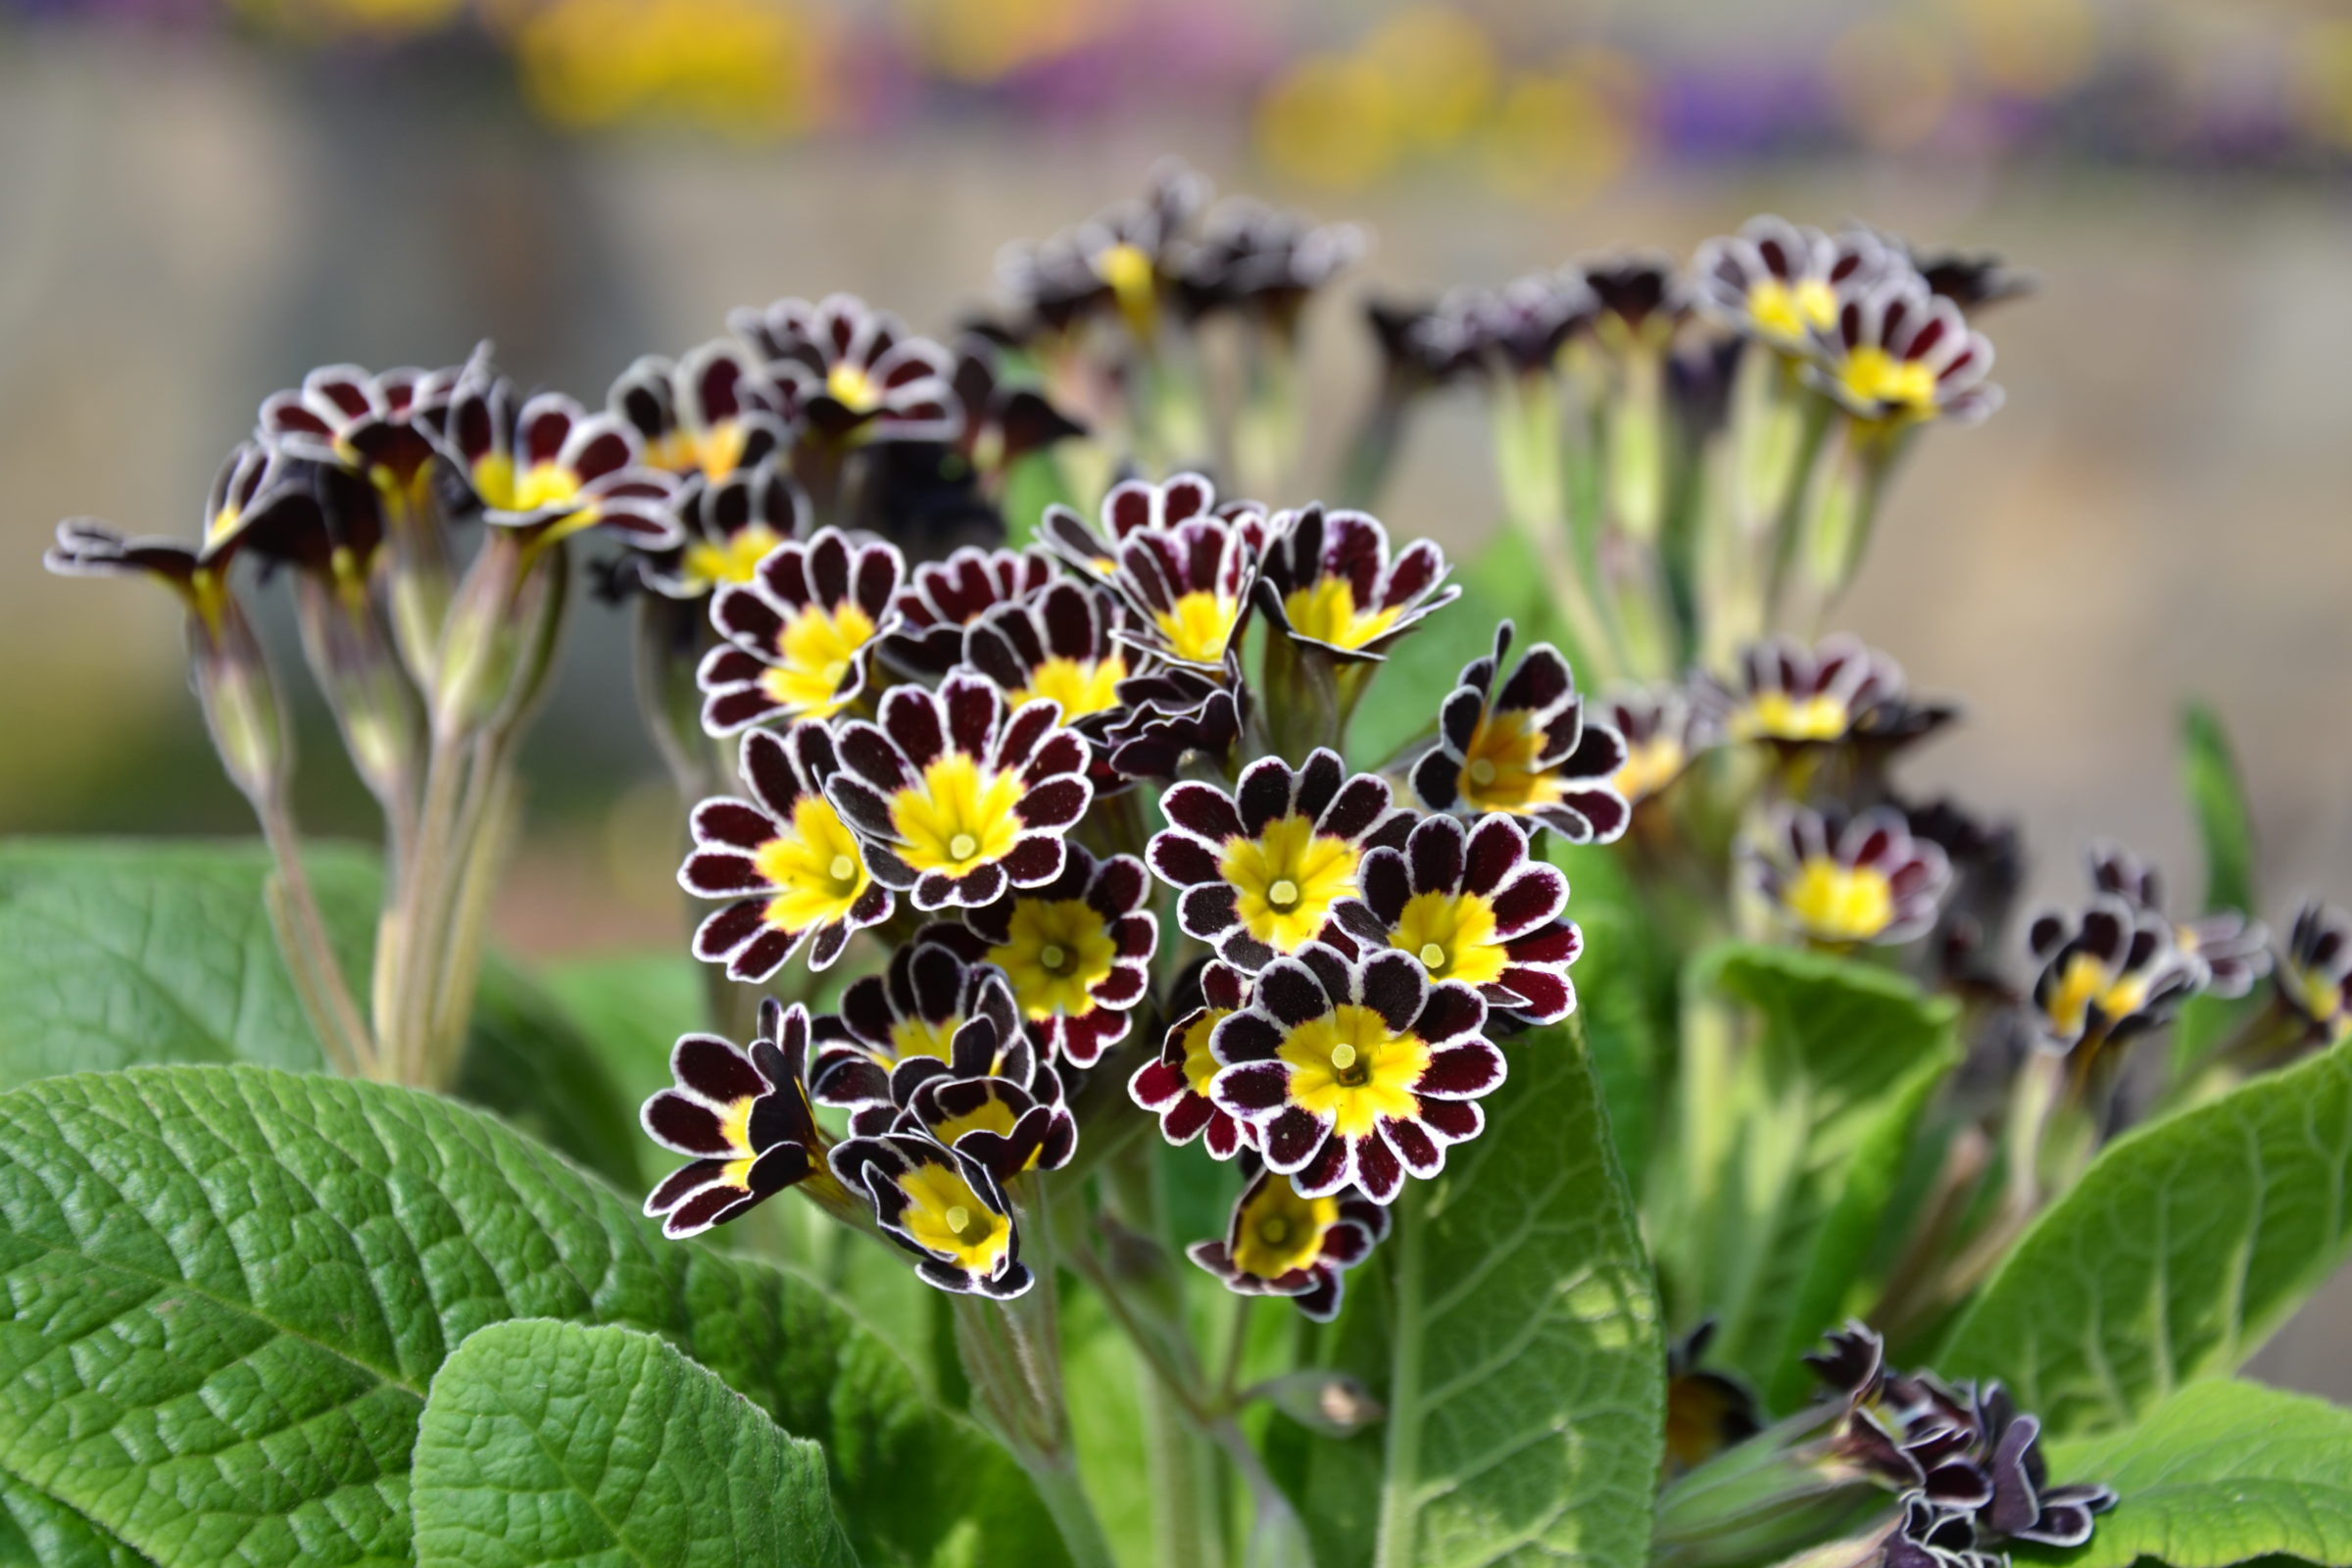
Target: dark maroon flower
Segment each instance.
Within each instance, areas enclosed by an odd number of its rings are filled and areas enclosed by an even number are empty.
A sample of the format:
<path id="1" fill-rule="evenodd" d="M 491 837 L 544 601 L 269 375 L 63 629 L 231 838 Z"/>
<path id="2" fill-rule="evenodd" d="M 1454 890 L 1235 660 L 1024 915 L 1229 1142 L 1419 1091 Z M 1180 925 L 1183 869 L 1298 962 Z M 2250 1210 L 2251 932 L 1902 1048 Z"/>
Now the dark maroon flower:
<path id="1" fill-rule="evenodd" d="M 1695 758 L 1719 742 L 1717 722 L 1679 685 L 1614 688 L 1596 708 L 1596 716 L 1619 733 L 1627 746 L 1627 760 L 1611 780 L 1618 793 L 1634 807 L 1660 794 L 1678 779 Z"/>
<path id="2" fill-rule="evenodd" d="M 1271 524 L 1256 591 L 1258 603 L 1272 624 L 1290 638 L 1347 662 L 1378 661 L 1424 617 L 1459 598 L 1460 587 L 1444 582 L 1449 568 L 1440 548 L 1429 539 L 1416 540 L 1392 561 L 1387 532 L 1378 519 L 1358 511 L 1326 512 L 1318 505 L 1278 514 Z"/>
<path id="3" fill-rule="evenodd" d="M 1130 1096 L 1139 1106 L 1158 1116 L 1163 1135 L 1172 1146 L 1181 1147 L 1199 1137 L 1214 1159 L 1225 1160 L 1254 1141 L 1253 1129 L 1216 1104 L 1209 1097 L 1210 1084 L 1222 1066 L 1209 1047 L 1215 1026 L 1247 1004 L 1250 981 L 1246 973 L 1213 959 L 1198 965 L 1198 974 L 1178 986 L 1177 1020 L 1167 1028 L 1159 1054 L 1140 1067 L 1129 1081 Z M 1184 1007 L 1185 999 L 1197 997 L 1199 1005 Z"/>
<path id="4" fill-rule="evenodd" d="M 1239 650 L 1230 651 L 1224 667 L 1213 672 L 1180 664 L 1160 664 L 1122 682 L 1117 693 L 1121 707 L 1105 725 L 1102 739 L 1111 772 L 1124 779 L 1173 779 L 1196 757 L 1224 772 L 1246 728 L 1251 697 L 1240 667 Z"/>
<path id="5" fill-rule="evenodd" d="M 817 1049 L 808 1079 L 817 1102 L 862 1111 L 879 1106 L 894 1111 L 910 1100 L 914 1087 L 931 1076 L 1003 1077 L 1046 1099 L 1061 1098 L 1020 1023 L 1009 986 L 1001 971 L 966 958 L 961 941 L 941 939 L 951 928 L 932 925 L 896 951 L 883 973 L 860 977 L 844 991 L 840 1013 L 815 1020 Z M 991 1019 L 988 1032 L 965 1034 L 965 1024 L 984 1015 Z M 872 1132 L 890 1123 L 887 1115 L 860 1128 Z"/>
<path id="6" fill-rule="evenodd" d="M 1899 716 L 1909 710 L 1904 672 L 1894 661 L 1847 634 L 1833 634 L 1811 648 L 1787 637 L 1766 638 L 1741 650 L 1736 674 L 1729 682 L 1702 673 L 1692 694 L 1704 711 L 1732 742 L 1759 741 L 1787 749 L 1845 742 L 1871 732 L 1905 727 Z"/>
<path id="7" fill-rule="evenodd" d="M 941 561 L 917 564 L 895 601 L 902 624 L 886 643 L 885 654 L 896 664 L 919 675 L 943 675 L 962 661 L 965 629 L 994 608 L 1025 599 L 1045 588 L 1055 577 L 1053 556 L 1042 550 L 982 549 L 964 545 Z"/>
<path id="8" fill-rule="evenodd" d="M 854 543 L 848 535 L 828 526 L 806 540 L 786 540 L 761 560 L 749 582 L 722 584 L 711 601 L 711 621 L 727 642 L 707 655 L 697 674 L 706 695 L 705 725 L 714 735 L 728 735 L 768 719 L 828 719 L 864 693 L 873 652 L 898 623 L 893 605 L 905 568 L 898 549 L 882 542 Z"/>
<path id="9" fill-rule="evenodd" d="M 1150 963 L 1157 946 L 1157 922 L 1150 907 L 1152 883 L 1142 861 L 1128 855 L 1098 859 L 1080 845 L 1069 844 L 1060 875 L 1038 887 L 1007 891 L 992 904 L 964 911 L 961 952 L 968 961 L 991 964 L 1004 973 L 1030 1032 L 1048 1060 L 1088 1068 L 1128 1032 L 1132 1010 L 1150 991 Z"/>
<path id="10" fill-rule="evenodd" d="M 1098 749 L 1106 730 L 1126 707 L 1121 694 L 1135 661 L 1132 649 L 1116 637 L 1125 620 L 1118 601 L 1098 586 L 1064 577 L 1018 601 L 991 609 L 965 630 L 962 664 L 995 683 L 1013 707 L 1042 698 L 1058 704 L 1061 723 L 1080 730 Z"/>
<path id="11" fill-rule="evenodd" d="M 2034 1008 L 2046 1044 L 2056 1051 L 2097 1050 L 2166 1023 L 2180 1004 L 2204 988 L 2209 974 L 2203 961 L 2178 948 L 2170 920 L 2115 895 L 2100 894 L 2080 913 L 2053 911 L 2036 916 L 2028 930 L 2029 950 L 2040 967 L 2033 992 Z"/>
<path id="12" fill-rule="evenodd" d="M 1211 1037 L 1212 1052 L 1225 1065 L 1211 1084 L 1211 1098 L 1230 1113 L 1253 1124 L 1268 1167 L 1293 1177 L 1298 1192 L 1310 1197 L 1334 1194 L 1353 1184 L 1377 1203 L 1393 1201 L 1407 1174 L 1428 1178 L 1444 1169 L 1446 1146 L 1477 1137 L 1485 1122 L 1476 1101 L 1501 1085 L 1506 1072 L 1503 1054 L 1484 1037 L 1488 1007 L 1475 989 L 1458 981 L 1431 982 L 1418 958 L 1390 949 L 1359 959 L 1318 942 L 1293 957 L 1278 958 L 1258 974 L 1249 1005 L 1218 1023 Z"/>
<path id="13" fill-rule="evenodd" d="M 1270 536 L 1270 524 L 1252 503 L 1216 504 L 1214 486 L 1200 475 L 1186 473 L 1158 485 L 1135 478 L 1112 487 L 1100 513 L 1107 538 L 1093 532 L 1068 508 L 1049 507 L 1040 529 L 1045 542 L 1079 570 L 1110 585 L 1134 609 L 1135 623 L 1121 635 L 1141 650 L 1169 661 L 1211 669 L 1221 667 L 1246 628 L 1253 588 Z"/>
<path id="14" fill-rule="evenodd" d="M 1290 1297 L 1310 1321 L 1331 1322 L 1337 1315 L 1343 1298 L 1343 1272 L 1363 1261 L 1388 1232 L 1391 1219 L 1385 1207 L 1349 1191 L 1311 1197 L 1301 1194 L 1291 1176 L 1261 1168 L 1236 1200 L 1226 1238 L 1193 1244 L 1187 1255 L 1237 1294 Z"/>
<path id="15" fill-rule="evenodd" d="M 721 338 L 705 344 L 674 361 L 658 355 L 639 358 L 615 380 L 608 395 L 608 410 L 636 430 L 648 466 L 718 482 L 777 455 L 790 440 L 786 395 L 746 346 Z"/>
<path id="16" fill-rule="evenodd" d="M 1841 306 L 1886 273 L 1890 260 L 1883 241 L 1864 231 L 1851 231 L 1833 238 L 1814 228 L 1798 226 L 1768 214 L 1751 219 L 1736 236 L 1711 239 L 1699 246 L 1693 266 L 1694 302 L 1724 326 L 1791 357 L 1812 353 L 1817 332 L 1835 328 Z"/>
<path id="17" fill-rule="evenodd" d="M 1019 1261 L 1017 1221 L 1000 1181 L 977 1156 L 947 1147 L 924 1133 L 898 1132 L 847 1140 L 831 1152 L 832 1169 L 845 1186 L 869 1198 L 881 1230 L 917 1258 L 916 1273 L 927 1283 L 943 1291 L 1007 1299 L 1023 1295 L 1035 1281 L 1029 1267 Z"/>
<path id="18" fill-rule="evenodd" d="M 1534 646 L 1496 690 L 1495 681 L 1514 636 L 1511 621 L 1499 623 L 1494 652 L 1463 667 L 1460 683 L 1441 706 L 1439 742 L 1414 764 L 1411 776 L 1415 792 L 1430 809 L 1470 815 L 1493 812 L 1524 817 L 1558 832 L 1570 843 L 1609 842 L 1622 835 L 1632 811 L 1612 782 L 1629 758 L 1624 738 L 1604 723 L 1588 720 L 1567 660 L 1547 642 Z"/>
<path id="19" fill-rule="evenodd" d="M 1902 811 L 1886 806 L 1848 818 L 1784 803 L 1772 809 L 1760 840 L 1744 848 L 1749 875 L 1773 913 L 1802 938 L 1837 948 L 1863 943 L 1892 945 L 1912 941 L 1932 928 L 1951 879 L 1948 861 L 1938 845 L 1913 835 Z"/>
<path id="20" fill-rule="evenodd" d="M 674 476 L 646 466 L 635 429 L 608 414 L 591 414 L 564 393 L 540 393 L 518 404 L 512 383 L 478 355 L 451 388 L 443 420 L 443 447 L 489 521 L 542 544 L 605 525 L 639 548 L 653 550 L 676 544 L 681 535 L 672 509 L 679 488 Z"/>
<path id="21" fill-rule="evenodd" d="M 833 294 L 814 304 L 799 299 L 780 299 L 761 311 L 743 308 L 730 313 L 728 326 L 766 361 L 765 369 L 783 393 L 788 411 L 824 438 L 836 442 L 955 441 L 963 421 L 951 382 L 955 361 L 939 344 L 907 334 L 898 318 L 849 294 Z"/>
<path id="22" fill-rule="evenodd" d="M 1369 245 L 1364 231 L 1353 223 L 1320 223 L 1305 214 L 1277 209 L 1249 198 L 1232 198 L 1208 210 L 1200 239 L 1180 244 L 1174 264 L 1176 300 L 1186 315 L 1196 318 L 1229 311 L 1250 311 L 1281 333 L 1291 332 L 1310 295 L 1361 259 Z"/>
<path id="23" fill-rule="evenodd" d="M 2175 944 L 2184 953 L 2203 960 L 2208 972 L 2207 990 L 2218 997 L 2244 997 L 2257 979 L 2270 971 L 2269 933 L 2263 924 L 2234 909 L 2219 909 L 2174 925 Z M 2087 854 L 2092 884 L 2098 891 L 2118 895 L 2140 908 L 2160 914 L 2164 912 L 2163 885 L 2157 869 L 2118 843 L 2103 840 L 2093 843 Z"/>
<path id="24" fill-rule="evenodd" d="M 2311 1024 L 2329 1045 L 2352 1036 L 2352 918 L 2332 905 L 2313 900 L 2299 910 L 2278 968 L 2279 993 L 2289 1007 Z"/>
<path id="25" fill-rule="evenodd" d="M 725 585 L 752 583 L 761 563 L 785 542 L 805 536 L 809 528 L 809 505 L 806 495 L 772 456 L 718 479 L 691 478 L 679 494 L 674 508 L 682 537 L 668 548 L 638 552 L 635 577 L 666 597 L 683 600 L 704 600 Z"/>
<path id="26" fill-rule="evenodd" d="M 994 343 L 979 333 L 965 333 L 956 343 L 953 386 L 963 413 L 962 431 L 956 450 L 982 475 L 1000 475 L 1024 457 L 1066 439 L 1086 435 L 1086 426 L 1062 413 L 1042 392 L 1032 387 L 1011 384 L 1001 377 L 1002 356 Z"/>
<path id="27" fill-rule="evenodd" d="M 1907 423 L 1938 418 L 1975 423 L 2001 406 L 2002 389 L 1986 380 L 1994 359 L 1990 340 L 1969 326 L 1958 305 L 1932 293 L 1924 280 L 1906 270 L 1891 273 L 1839 302 L 1837 319 L 1813 330 L 1817 359 L 1802 368 L 1806 383 L 1827 395 L 1859 419 Z"/>
<path id="28" fill-rule="evenodd" d="M 762 1002 L 758 1036 L 743 1050 L 713 1035 L 690 1034 L 678 1040 L 670 1059 L 676 1086 L 651 1096 L 642 1109 L 642 1125 L 656 1142 L 692 1159 L 656 1187 L 644 1203 L 647 1216 L 662 1218 L 664 1234 L 676 1239 L 697 1235 L 813 1176 L 829 1182 L 824 1160 L 826 1141 L 814 1118 L 805 1082 L 811 1028 L 807 1008 L 797 1004 L 787 1009 L 771 999 Z"/>
<path id="29" fill-rule="evenodd" d="M 1160 296 L 1169 283 L 1173 250 L 1180 235 L 1208 198 L 1209 182 L 1177 160 L 1165 160 L 1153 169 L 1145 196 L 1112 206 L 1044 241 L 1015 241 L 1001 250 L 996 268 L 1000 284 L 1021 314 L 1053 332 L 1061 333 L 1103 312 L 1115 312 L 1137 338 L 1149 340 L 1156 329 Z"/>
<path id="30" fill-rule="evenodd" d="M 263 437 L 292 454 L 338 466 L 364 477 L 383 495 L 413 508 L 424 502 L 438 446 L 437 434 L 463 371 L 459 367 L 427 371 L 413 367 L 372 373 L 357 366 L 341 365 L 312 369 L 298 389 L 275 392 L 261 405 L 258 426 Z"/>
<path id="31" fill-rule="evenodd" d="M 1976 1424 L 1991 1488 L 1990 1500 L 1977 1512 L 1978 1524 L 1998 1539 L 2033 1543 L 2063 1549 L 2084 1545 L 2093 1534 L 2096 1515 L 2113 1507 L 2118 1498 L 2110 1487 L 2095 1484 L 2048 1485 L 2046 1462 L 2038 1447 L 2040 1418 L 2018 1411 L 2002 1385 L 1994 1383 L 1985 1386 L 1976 1400 Z"/>

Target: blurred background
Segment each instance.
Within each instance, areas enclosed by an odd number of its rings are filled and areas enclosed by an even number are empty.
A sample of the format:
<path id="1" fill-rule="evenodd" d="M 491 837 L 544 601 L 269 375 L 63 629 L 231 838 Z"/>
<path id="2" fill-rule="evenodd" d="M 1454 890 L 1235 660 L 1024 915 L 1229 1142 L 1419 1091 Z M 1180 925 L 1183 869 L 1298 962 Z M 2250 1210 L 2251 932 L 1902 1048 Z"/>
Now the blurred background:
<path id="1" fill-rule="evenodd" d="M 138 532 L 194 533 L 213 469 L 265 396 L 320 363 L 451 365 L 486 336 L 517 378 L 595 401 L 631 358 L 715 336 L 728 307 L 850 288 L 938 334 L 986 301 L 999 244 L 1051 231 L 1138 187 L 1155 156 L 1176 152 L 1232 189 L 1367 223 L 1376 246 L 1353 279 L 1314 307 L 1316 440 L 1329 446 L 1360 408 L 1374 363 L 1362 299 L 1504 279 L 1610 246 L 1690 247 L 1764 209 L 1817 224 L 1861 218 L 1929 245 L 1993 250 L 2039 274 L 2038 294 L 1990 318 L 2008 406 L 1983 428 L 1936 433 L 1900 479 L 1845 622 L 1903 661 L 1918 686 L 1966 699 L 1971 722 L 1919 757 L 1912 776 L 2023 820 L 2045 895 L 2074 895 L 2083 842 L 2110 833 L 2196 883 L 2174 749 L 2182 699 L 2218 705 L 2251 784 L 2273 924 L 2311 892 L 2352 899 L 2352 15 L 2330 0 L 1657 0 L 1394 5 L 1295 0 L 0 0 L 0 831 L 247 832 L 250 818 L 211 759 L 182 672 L 176 614 L 144 584 L 64 584 L 35 564 L 57 518 L 89 513 Z M 675 806 L 632 709 L 620 616 L 583 605 L 561 690 L 532 740 L 532 830 L 498 914 L 511 950 L 574 954 L 676 940 Z M 1467 551 L 1494 526 L 1485 429 L 1468 392 L 1416 425 L 1386 516 Z M 2258 1362 L 2258 1373 L 2352 1398 L 2352 1290 L 2342 1282 Z M 314 711 L 302 809 L 312 831 L 369 833 L 372 815 Z"/>

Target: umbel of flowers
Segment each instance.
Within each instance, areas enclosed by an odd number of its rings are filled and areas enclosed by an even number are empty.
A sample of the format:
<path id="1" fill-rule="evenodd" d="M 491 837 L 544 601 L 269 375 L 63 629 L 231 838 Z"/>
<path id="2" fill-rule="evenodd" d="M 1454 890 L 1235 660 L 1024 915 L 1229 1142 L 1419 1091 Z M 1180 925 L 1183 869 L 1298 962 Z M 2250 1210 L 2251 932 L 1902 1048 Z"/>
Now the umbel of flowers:
<path id="1" fill-rule="evenodd" d="M 1373 305 L 1383 374 L 1327 499 L 1298 479 L 1299 345 L 1310 305 L 1363 245 L 1360 233 L 1244 203 L 1212 207 L 1198 175 L 1165 168 L 1144 196 L 1003 257 L 1001 308 L 950 345 L 847 293 L 734 312 L 727 337 L 627 367 L 600 409 L 514 387 L 484 349 L 447 370 L 320 369 L 270 401 L 217 481 L 193 540 L 134 539 L 83 518 L 60 527 L 54 570 L 152 577 L 181 603 L 205 720 L 275 855 L 271 914 L 318 1036 L 342 1071 L 439 1089 L 458 1071 L 500 852 L 515 830 L 517 749 L 557 659 L 583 544 L 601 596 L 631 615 L 640 709 L 681 794 L 682 864 L 710 1016 L 680 1034 L 643 1130 L 678 1161 L 643 1200 L 666 1237 L 773 1237 L 747 1217 L 795 1192 L 943 1294 L 975 1407 L 1035 1475 L 1080 1562 L 1107 1560 L 1074 1477 L 1057 1298 L 1083 1284 L 1152 1367 L 1169 1487 L 1206 1496 L 1199 1455 L 1216 1444 L 1268 1520 L 1289 1506 L 1234 1416 L 1286 1385 L 1242 1386 L 1252 1336 L 1236 1321 L 1221 1383 L 1203 1369 L 1189 1294 L 1289 1298 L 1307 1324 L 1340 1317 L 1437 1191 L 1476 1190 L 1479 1143 L 1505 1107 L 1542 1119 L 1540 1066 L 1582 1048 L 1576 873 L 1619 881 L 1610 1002 L 1680 1035 L 1656 1098 L 1677 1128 L 1737 1127 L 1756 1110 L 1726 1099 L 1763 1049 L 1702 987 L 1650 986 L 1725 938 L 1954 1000 L 1970 1072 L 1934 1105 L 1943 1151 L 1858 1328 L 1822 1358 L 1831 1398 L 1768 1410 L 1747 1377 L 1699 1365 L 1719 1299 L 1673 1208 L 1646 1216 L 1671 1322 L 1659 1560 L 1714 1568 L 1821 1548 L 1900 1568 L 1971 1568 L 2015 1543 L 2079 1545 L 2111 1494 L 2048 1481 L 2035 1421 L 2001 1391 L 1885 1367 L 1945 1321 L 2152 1094 L 2185 1104 L 2352 1033 L 2352 917 L 2309 905 L 2273 966 L 2266 928 L 2242 911 L 2170 912 L 2154 868 L 2101 844 L 2080 906 L 2021 915 L 2015 832 L 1901 784 L 1908 752 L 1955 720 L 1886 655 L 1818 625 L 1855 571 L 1904 452 L 1999 405 L 1974 311 L 2020 288 L 1990 264 L 1921 261 L 1892 237 L 1756 220 L 1690 262 L 1619 254 L 1417 306 Z M 336 958 L 297 854 L 286 705 L 247 606 L 264 582 L 291 585 L 305 657 L 385 818 L 385 896 L 366 1004 Z M 1396 537 L 1374 511 L 1378 482 L 1424 401 L 1472 386 L 1489 402 L 1510 539 L 1500 573 L 1549 591 L 1467 590 L 1438 543 Z M 2202 998 L 2238 1010 L 2193 1054 L 2148 1048 Z M 1175 1233 L 1168 1170 L 1226 1211 L 1212 1235 Z"/>

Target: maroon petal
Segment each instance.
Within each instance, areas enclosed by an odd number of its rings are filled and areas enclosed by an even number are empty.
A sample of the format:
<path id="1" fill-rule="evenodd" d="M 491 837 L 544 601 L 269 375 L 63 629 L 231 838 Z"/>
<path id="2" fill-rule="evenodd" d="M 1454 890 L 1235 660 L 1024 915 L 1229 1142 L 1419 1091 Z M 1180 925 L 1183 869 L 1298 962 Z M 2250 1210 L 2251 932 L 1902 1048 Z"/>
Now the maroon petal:
<path id="1" fill-rule="evenodd" d="M 1506 1072 L 1502 1053 L 1482 1039 L 1435 1051 L 1415 1090 L 1425 1096 L 1457 1099 L 1479 1098 L 1502 1083 Z"/>

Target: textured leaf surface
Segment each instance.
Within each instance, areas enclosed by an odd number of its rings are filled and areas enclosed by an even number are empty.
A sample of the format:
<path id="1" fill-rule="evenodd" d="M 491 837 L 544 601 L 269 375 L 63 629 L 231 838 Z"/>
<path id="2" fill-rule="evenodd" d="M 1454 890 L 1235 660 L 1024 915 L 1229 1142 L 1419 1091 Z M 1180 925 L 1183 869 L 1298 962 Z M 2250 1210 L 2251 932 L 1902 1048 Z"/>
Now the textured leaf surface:
<path id="1" fill-rule="evenodd" d="M 1689 1073 L 1686 1134 L 1687 1220 L 1671 1226 L 1682 1312 L 1713 1314 L 1718 1324 L 1713 1357 L 1770 1389 L 1788 1384 L 1800 1353 L 1844 1313 L 1843 1293 L 1869 1251 L 1924 1102 L 1958 1059 L 1951 1004 L 1929 999 L 1900 975 L 1847 960 L 1789 949 L 1739 946 L 1698 960 L 1697 982 L 1751 1009 L 1762 1025 L 1722 1073 Z"/>
<path id="2" fill-rule="evenodd" d="M 10 1568 L 152 1568 L 150 1560 L 71 1509 L 0 1471 L 0 1564 Z"/>
<path id="3" fill-rule="evenodd" d="M 2019 1561 L 2082 1568 L 2127 1568 L 2139 1558 L 2155 1559 L 2172 1568 L 2220 1568 L 2272 1554 L 2284 1554 L 2314 1563 L 2352 1563 L 2352 1411 L 2323 1400 L 2243 1382 L 2219 1380 L 2186 1387 L 2155 1406 L 2144 1421 L 2123 1433 L 2052 1447 L 2052 1475 L 2061 1480 L 2099 1480 L 2116 1487 L 2121 1498 L 2085 1547 L 2070 1552 L 2041 1547 L 2012 1548 Z"/>
<path id="4" fill-rule="evenodd" d="M 824 1445 L 844 1521 L 867 1563 L 1057 1561 L 1035 1493 L 1009 1459 L 966 1423 L 924 1405 L 906 1367 L 821 1292 L 774 1269 L 662 1240 L 629 1203 L 540 1146 L 482 1114 L 416 1093 L 258 1069 L 174 1067 L 48 1079 L 0 1097 L 0 1466 L 169 1568 L 410 1562 L 409 1460 L 427 1386 L 452 1349 L 482 1326 L 531 1316 L 658 1332 L 759 1404 L 785 1430 Z"/>
<path id="5" fill-rule="evenodd" d="M 1959 1320 L 1936 1365 L 1952 1376 L 2001 1376 L 2055 1434 L 2088 1433 L 2128 1425 L 2181 1384 L 2232 1373 L 2334 1270 L 2352 1248 L 2352 1048 L 2339 1046 L 2290 1069 L 2258 1078 L 2209 1102 L 2125 1136 L 2101 1153 L 2078 1186 L 2041 1215 Z"/>
<path id="6" fill-rule="evenodd" d="M 420 1425 L 413 1472 L 418 1568 L 853 1568 L 854 1560 L 830 1510 L 824 1455 L 815 1444 L 783 1434 L 765 1414 L 661 1339 L 626 1329 L 534 1320 L 493 1325 L 468 1338 L 435 1374 Z"/>
<path id="7" fill-rule="evenodd" d="M 1383 1453 L 1377 1560 L 1385 1568 L 1453 1568 L 1570 1563 L 1632 1568 L 1646 1557 L 1662 1420 L 1662 1342 L 1652 1286 L 1592 1072 L 1572 1032 L 1550 1028 L 1509 1049 L 1509 1081 L 1487 1101 L 1490 1126 L 1479 1140 L 1451 1150 L 1442 1177 L 1408 1185 L 1385 1254 L 1391 1289 L 1367 1304 L 1386 1318 L 1387 1364 L 1373 1386 L 1390 1413 L 1366 1440 Z M 1310 1458 L 1308 1513 L 1346 1509 L 1363 1480 L 1361 1448 L 1350 1443 Z"/>

